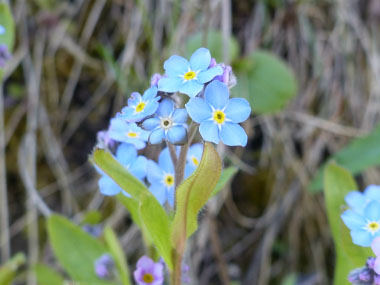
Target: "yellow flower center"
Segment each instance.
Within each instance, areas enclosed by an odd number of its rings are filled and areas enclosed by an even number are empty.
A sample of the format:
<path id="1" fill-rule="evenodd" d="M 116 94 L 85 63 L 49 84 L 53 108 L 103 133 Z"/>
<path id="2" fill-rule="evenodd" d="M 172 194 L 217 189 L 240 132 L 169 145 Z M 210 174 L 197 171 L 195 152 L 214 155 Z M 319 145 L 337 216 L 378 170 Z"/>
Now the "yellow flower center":
<path id="1" fill-rule="evenodd" d="M 168 118 L 162 118 L 160 122 L 162 128 L 165 129 L 170 129 L 172 126 L 172 121 L 170 117 L 166 117 Z"/>
<path id="2" fill-rule="evenodd" d="M 151 283 L 155 280 L 154 279 L 153 275 L 149 273 L 145 273 L 143 276 L 143 281 L 146 283 Z"/>
<path id="3" fill-rule="evenodd" d="M 141 112 L 144 110 L 146 104 L 144 103 L 146 102 L 140 102 L 136 107 L 136 112 L 140 113 Z"/>
<path id="4" fill-rule="evenodd" d="M 128 131 L 127 136 L 131 138 L 134 138 L 138 137 L 138 133 L 134 132 L 129 132 Z"/>
<path id="5" fill-rule="evenodd" d="M 375 222 L 372 222 L 368 223 L 367 228 L 371 233 L 375 233 L 376 232 L 380 229 L 380 225 L 379 223 L 374 221 Z"/>
<path id="6" fill-rule="evenodd" d="M 191 80 L 195 78 L 196 76 L 196 72 L 192 71 L 189 71 L 184 74 L 184 79 L 187 80 Z"/>
<path id="7" fill-rule="evenodd" d="M 173 185 L 174 183 L 174 176 L 170 174 L 167 174 L 164 179 L 164 181 L 165 185 L 169 187 Z"/>
<path id="8" fill-rule="evenodd" d="M 199 162 L 197 158 L 196 157 L 192 157 L 191 159 L 194 165 L 198 166 Z"/>
<path id="9" fill-rule="evenodd" d="M 219 124 L 223 124 L 225 120 L 225 116 L 224 112 L 220 110 L 216 110 L 215 112 L 214 110 L 213 117 L 214 121 Z"/>

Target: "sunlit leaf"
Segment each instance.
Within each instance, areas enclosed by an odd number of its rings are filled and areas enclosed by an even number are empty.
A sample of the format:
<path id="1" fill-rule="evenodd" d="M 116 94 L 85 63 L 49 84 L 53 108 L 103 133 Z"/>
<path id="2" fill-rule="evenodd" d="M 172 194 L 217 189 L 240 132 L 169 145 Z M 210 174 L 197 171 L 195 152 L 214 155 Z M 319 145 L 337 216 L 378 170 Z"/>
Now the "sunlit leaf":
<path id="1" fill-rule="evenodd" d="M 0 284 L 3 285 L 8 285 L 12 284 L 13 279 L 17 271 L 21 266 L 25 264 L 26 260 L 25 255 L 22 253 L 18 253 L 3 265 L 0 268 Z"/>
<path id="2" fill-rule="evenodd" d="M 34 271 L 36 275 L 37 279 L 37 284 L 42 285 L 60 285 L 64 284 L 64 280 L 62 276 L 57 272 L 51 268 L 43 264 L 36 264 L 34 267 Z"/>

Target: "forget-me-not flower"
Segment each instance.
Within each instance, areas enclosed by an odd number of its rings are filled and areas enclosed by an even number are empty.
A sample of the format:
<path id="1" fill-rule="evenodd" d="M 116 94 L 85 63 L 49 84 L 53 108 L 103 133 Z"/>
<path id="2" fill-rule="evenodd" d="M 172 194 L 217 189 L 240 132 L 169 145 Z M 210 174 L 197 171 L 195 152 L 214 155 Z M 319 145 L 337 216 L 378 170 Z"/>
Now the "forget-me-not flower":
<path id="1" fill-rule="evenodd" d="M 149 189 L 159 202 L 160 204 L 164 204 L 167 201 L 173 208 L 174 204 L 175 178 L 175 173 L 173 164 L 170 156 L 169 149 L 165 148 L 160 154 L 158 160 L 158 165 L 156 162 L 149 160 L 148 163 L 148 169 L 147 178 L 151 185 Z"/>
<path id="2" fill-rule="evenodd" d="M 138 285 L 162 285 L 164 281 L 164 265 L 160 262 L 155 263 L 152 259 L 146 256 L 142 256 L 138 261 L 136 270 L 134 272 L 134 278 Z"/>
<path id="3" fill-rule="evenodd" d="M 247 142 L 247 136 L 243 128 L 238 124 L 244 121 L 249 117 L 251 110 L 248 101 L 242 98 L 235 98 L 229 99 L 229 92 L 227 86 L 219 81 L 213 81 L 206 87 L 204 97 L 206 98 L 192 98 L 185 106 L 190 117 L 196 122 L 200 124 L 199 130 L 201 135 L 204 140 L 217 144 L 221 139 L 224 144 L 231 146 L 245 146 Z"/>
<path id="4" fill-rule="evenodd" d="M 141 180 L 146 176 L 147 170 L 148 161 L 145 156 L 137 156 L 137 151 L 133 145 L 124 143 L 119 145 L 116 154 L 116 160 L 121 164 L 133 175 L 137 178 Z M 98 182 L 99 187 L 100 191 L 103 195 L 111 196 L 119 194 L 121 192 L 125 195 L 129 197 L 130 195 L 125 191 L 115 182 L 107 175 L 98 168 L 97 169 L 102 175 Z"/>
<path id="5" fill-rule="evenodd" d="M 166 73 L 166 77 L 161 78 L 158 84 L 158 90 L 166 92 L 176 92 L 178 91 L 194 98 L 203 88 L 204 84 L 212 80 L 215 76 L 222 75 L 223 71 L 221 67 L 217 66 L 209 68 L 211 60 L 211 55 L 208 49 L 204 48 L 200 48 L 192 54 L 189 62 L 184 58 L 177 55 L 171 56 L 164 64 L 164 68 Z"/>
<path id="6" fill-rule="evenodd" d="M 124 119 L 120 118 L 115 118 L 111 120 L 111 121 L 108 133 L 110 138 L 116 141 L 120 142 L 129 143 L 134 145 L 136 149 L 143 149 L 146 145 L 149 136 L 149 132 L 146 131 L 136 125 L 136 123 L 127 123 Z"/>
<path id="7" fill-rule="evenodd" d="M 373 200 L 380 202 L 380 186 L 376 185 L 370 185 L 365 188 L 365 189 L 363 193 L 359 191 L 352 191 L 348 193 L 345 197 L 345 200 L 349 207 L 353 210 L 357 212 L 362 214 L 367 204 Z"/>
<path id="8" fill-rule="evenodd" d="M 198 166 L 201 160 L 202 155 L 203 151 L 203 145 L 200 143 L 196 143 L 189 148 L 187 155 L 185 170 L 185 176 L 186 178 L 191 175 Z"/>
<path id="9" fill-rule="evenodd" d="M 341 217 L 346 226 L 351 230 L 350 233 L 354 244 L 361 245 L 359 246 L 367 247 L 371 246 L 372 240 L 380 235 L 380 203 L 373 200 L 366 205 L 362 213 L 359 213 L 351 209 L 347 210 L 342 213 Z"/>
<path id="10" fill-rule="evenodd" d="M 112 271 L 114 270 L 114 266 L 115 264 L 112 258 L 109 254 L 103 254 L 102 256 L 95 260 L 94 267 L 95 273 L 99 278 L 103 279 L 107 279 L 111 277 L 112 275 Z"/>
<path id="11" fill-rule="evenodd" d="M 121 112 L 117 116 L 124 119 L 128 122 L 140 122 L 145 118 L 155 113 L 159 105 L 158 100 L 161 98 L 157 94 L 157 87 L 153 86 L 145 91 L 142 97 L 138 92 L 133 92 L 128 100 L 128 106 L 122 108 Z"/>
<path id="12" fill-rule="evenodd" d="M 147 119 L 143 122 L 142 127 L 146 130 L 152 131 L 149 137 L 149 142 L 152 144 L 156 144 L 161 143 L 163 139 L 167 139 L 170 143 L 175 144 L 181 144 L 185 142 L 187 138 L 187 127 L 186 123 L 188 118 L 187 113 L 185 109 L 175 109 L 173 99 L 165 98 L 160 104 L 157 110 L 155 117 Z"/>
<path id="13" fill-rule="evenodd" d="M 1 35 L 5 34 L 6 30 L 4 26 L 0 25 L 0 35 Z"/>

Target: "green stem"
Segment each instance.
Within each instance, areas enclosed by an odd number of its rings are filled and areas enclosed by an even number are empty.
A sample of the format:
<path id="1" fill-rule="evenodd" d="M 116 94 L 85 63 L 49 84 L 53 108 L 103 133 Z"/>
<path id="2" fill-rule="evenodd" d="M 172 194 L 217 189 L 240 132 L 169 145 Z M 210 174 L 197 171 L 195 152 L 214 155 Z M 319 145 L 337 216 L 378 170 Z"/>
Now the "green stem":
<path id="1" fill-rule="evenodd" d="M 174 248 L 172 253 L 174 262 L 173 267 L 173 271 L 170 275 L 171 285 L 181 285 L 182 275 L 182 254 L 179 254 Z"/>

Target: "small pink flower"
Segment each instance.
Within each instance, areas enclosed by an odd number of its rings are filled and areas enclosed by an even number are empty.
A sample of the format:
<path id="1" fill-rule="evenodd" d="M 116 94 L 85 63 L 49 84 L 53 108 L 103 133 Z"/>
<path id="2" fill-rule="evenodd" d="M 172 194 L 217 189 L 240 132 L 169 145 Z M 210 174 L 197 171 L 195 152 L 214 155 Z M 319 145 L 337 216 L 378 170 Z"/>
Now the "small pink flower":
<path id="1" fill-rule="evenodd" d="M 378 274 L 380 274 L 380 237 L 376 237 L 372 242 L 371 247 L 376 256 L 376 258 L 373 270 Z"/>
<path id="2" fill-rule="evenodd" d="M 138 261 L 136 270 L 134 272 L 134 278 L 138 285 L 159 285 L 163 284 L 164 280 L 164 275 L 163 271 L 164 267 L 162 263 L 158 262 L 156 264 L 153 260 L 146 256 L 142 256 Z"/>

